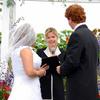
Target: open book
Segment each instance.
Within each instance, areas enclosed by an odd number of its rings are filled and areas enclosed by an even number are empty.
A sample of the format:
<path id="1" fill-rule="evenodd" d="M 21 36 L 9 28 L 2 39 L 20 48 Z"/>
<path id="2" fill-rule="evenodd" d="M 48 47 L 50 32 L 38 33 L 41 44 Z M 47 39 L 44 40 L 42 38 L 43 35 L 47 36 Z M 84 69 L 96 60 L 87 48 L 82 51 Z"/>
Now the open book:
<path id="1" fill-rule="evenodd" d="M 53 56 L 51 57 L 47 57 L 42 59 L 42 64 L 48 64 L 49 66 L 49 71 L 52 73 L 56 73 L 56 67 L 60 65 L 60 62 L 58 56 Z"/>

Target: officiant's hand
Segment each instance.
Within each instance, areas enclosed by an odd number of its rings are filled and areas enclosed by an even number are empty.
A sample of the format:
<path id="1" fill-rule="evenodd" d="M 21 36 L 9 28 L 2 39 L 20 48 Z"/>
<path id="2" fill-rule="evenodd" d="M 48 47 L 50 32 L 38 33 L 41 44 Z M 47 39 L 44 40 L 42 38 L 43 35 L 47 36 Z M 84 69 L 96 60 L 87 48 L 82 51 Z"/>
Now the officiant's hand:
<path id="1" fill-rule="evenodd" d="M 56 69 L 57 73 L 60 74 L 60 67 L 62 66 L 57 66 Z"/>

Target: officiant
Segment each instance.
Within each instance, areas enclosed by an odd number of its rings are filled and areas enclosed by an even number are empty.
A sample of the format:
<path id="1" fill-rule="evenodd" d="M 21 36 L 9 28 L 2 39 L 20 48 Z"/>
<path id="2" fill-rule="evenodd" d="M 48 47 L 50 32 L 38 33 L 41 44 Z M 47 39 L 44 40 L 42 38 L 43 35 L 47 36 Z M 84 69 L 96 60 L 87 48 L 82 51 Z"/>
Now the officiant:
<path id="1" fill-rule="evenodd" d="M 53 72 L 49 70 L 47 70 L 46 76 L 45 76 L 41 78 L 40 77 L 41 90 L 43 99 L 50 100 L 65 100 L 64 95 L 64 90 L 63 81 L 63 77 L 56 73 L 58 72 L 54 71 L 56 72 Z M 46 29 L 45 32 L 45 37 L 47 44 L 47 48 L 44 48 L 37 51 L 37 54 L 42 58 L 50 57 L 54 56 L 58 56 L 58 57 L 60 61 L 60 63 L 62 63 L 64 58 L 64 51 L 63 49 L 59 49 L 58 46 L 58 33 L 56 29 L 52 27 L 50 27 Z M 56 67 L 52 65 L 51 67 Z"/>

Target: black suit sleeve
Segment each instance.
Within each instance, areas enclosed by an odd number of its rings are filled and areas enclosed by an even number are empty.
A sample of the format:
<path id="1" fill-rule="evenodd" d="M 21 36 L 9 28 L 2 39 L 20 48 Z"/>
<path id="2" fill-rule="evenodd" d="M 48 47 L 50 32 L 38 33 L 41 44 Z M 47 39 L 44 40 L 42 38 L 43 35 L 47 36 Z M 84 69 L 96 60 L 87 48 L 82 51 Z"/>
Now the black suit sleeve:
<path id="1" fill-rule="evenodd" d="M 38 49 L 37 52 L 38 55 L 41 56 L 42 49 Z"/>
<path id="2" fill-rule="evenodd" d="M 78 34 L 77 33 L 73 33 L 70 38 L 67 48 L 66 55 L 65 59 L 62 65 L 61 66 L 61 70 L 60 68 L 61 72 L 62 75 L 67 75 L 67 76 L 72 74 L 73 73 L 78 70 L 80 63 L 81 51 L 82 53 L 83 46 L 82 42 Z"/>
<path id="3" fill-rule="evenodd" d="M 65 57 L 65 50 L 61 48 L 60 50 L 61 52 L 60 56 L 59 54 L 58 57 L 59 58 L 61 65 L 64 61 Z"/>

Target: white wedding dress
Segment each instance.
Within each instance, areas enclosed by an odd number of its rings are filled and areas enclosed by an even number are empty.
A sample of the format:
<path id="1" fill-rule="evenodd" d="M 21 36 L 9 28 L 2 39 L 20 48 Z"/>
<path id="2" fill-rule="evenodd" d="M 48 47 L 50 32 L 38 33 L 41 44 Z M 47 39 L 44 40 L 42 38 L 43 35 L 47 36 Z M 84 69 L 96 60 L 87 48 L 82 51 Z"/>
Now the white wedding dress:
<path id="1" fill-rule="evenodd" d="M 12 55 L 12 64 L 14 76 L 14 82 L 11 93 L 8 100 L 42 100 L 41 95 L 41 91 L 40 86 L 39 77 L 37 77 L 31 78 L 26 75 L 23 67 L 22 61 L 20 55 L 20 51 L 24 48 L 28 48 L 33 49 L 30 47 L 24 46 L 22 47 L 21 47 L 15 50 Z M 35 67 L 40 67 L 41 63 L 41 59 L 32 49 L 33 57 L 33 63 Z"/>

